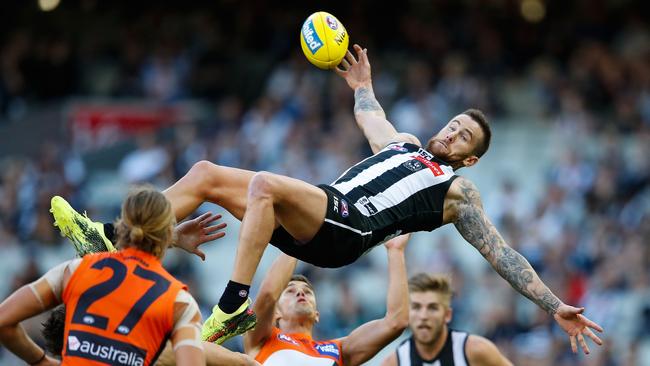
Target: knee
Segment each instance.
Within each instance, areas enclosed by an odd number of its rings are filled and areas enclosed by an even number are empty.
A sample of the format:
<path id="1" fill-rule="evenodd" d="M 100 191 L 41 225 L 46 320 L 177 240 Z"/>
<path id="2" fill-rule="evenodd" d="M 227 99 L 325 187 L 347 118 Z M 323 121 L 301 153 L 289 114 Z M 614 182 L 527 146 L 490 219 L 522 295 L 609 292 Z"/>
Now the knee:
<path id="1" fill-rule="evenodd" d="M 220 174 L 220 166 L 206 160 L 202 160 L 195 163 L 186 175 L 186 177 L 197 183 L 196 186 L 198 193 L 208 193 L 206 191 L 211 190 L 218 185 L 218 181 Z"/>
<path id="2" fill-rule="evenodd" d="M 253 175 L 253 176 L 249 185 L 248 192 L 250 199 L 259 199 L 272 198 L 274 191 L 274 186 L 275 178 L 274 174 L 265 171 L 261 171 Z"/>

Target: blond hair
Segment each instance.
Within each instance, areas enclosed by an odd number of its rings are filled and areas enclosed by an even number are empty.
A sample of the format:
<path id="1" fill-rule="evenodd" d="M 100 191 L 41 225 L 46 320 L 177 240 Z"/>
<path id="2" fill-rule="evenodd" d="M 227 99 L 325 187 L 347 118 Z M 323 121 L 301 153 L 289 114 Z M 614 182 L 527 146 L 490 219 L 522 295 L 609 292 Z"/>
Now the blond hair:
<path id="1" fill-rule="evenodd" d="M 446 275 L 434 275 L 422 272 L 414 275 L 408 280 L 409 292 L 425 292 L 429 291 L 439 293 L 442 297 L 444 303 L 448 308 L 451 304 L 452 290 L 450 277 Z"/>
<path id="2" fill-rule="evenodd" d="M 164 251 L 173 241 L 173 227 L 175 223 L 175 219 L 170 202 L 162 193 L 149 186 L 144 186 L 132 190 L 122 205 L 121 217 L 115 223 L 117 238 L 117 243 L 120 248 L 134 247 L 158 257 L 161 257 Z"/>

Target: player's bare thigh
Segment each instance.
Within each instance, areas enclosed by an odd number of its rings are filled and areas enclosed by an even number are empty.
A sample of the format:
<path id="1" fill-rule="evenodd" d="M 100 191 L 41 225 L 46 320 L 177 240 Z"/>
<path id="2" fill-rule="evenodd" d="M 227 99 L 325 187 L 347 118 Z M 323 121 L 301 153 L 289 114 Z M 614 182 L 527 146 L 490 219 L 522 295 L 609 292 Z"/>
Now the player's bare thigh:
<path id="1" fill-rule="evenodd" d="M 190 213 L 203 202 L 207 201 L 217 204 L 225 209 L 240 221 L 246 211 L 248 186 L 255 172 L 241 169 L 223 166 L 206 161 L 200 161 L 195 164 L 186 175 L 164 192 L 165 196 L 171 201 L 175 211 L 190 211 L 182 213 L 186 215 Z"/>
<path id="2" fill-rule="evenodd" d="M 327 203 L 327 196 L 323 190 L 313 185 L 297 179 L 265 172 L 259 172 L 253 177 L 249 188 L 249 199 L 259 196 L 272 195 L 276 222 L 297 240 L 306 242 L 312 239 L 320 228 L 325 218 Z"/>

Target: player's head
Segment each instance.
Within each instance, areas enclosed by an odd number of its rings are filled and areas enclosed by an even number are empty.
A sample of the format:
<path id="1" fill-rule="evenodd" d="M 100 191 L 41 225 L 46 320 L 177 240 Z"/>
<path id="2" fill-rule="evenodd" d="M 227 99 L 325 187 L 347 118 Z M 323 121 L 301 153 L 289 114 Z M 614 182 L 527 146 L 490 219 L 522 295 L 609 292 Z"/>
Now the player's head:
<path id="1" fill-rule="evenodd" d="M 464 112 L 456 116 L 434 136 L 427 142 L 427 150 L 436 156 L 451 164 L 455 169 L 472 166 L 477 163 L 480 157 L 483 156 L 489 147 L 491 138 L 491 130 L 488 122 L 484 114 L 479 109 L 469 109 Z"/>
<path id="2" fill-rule="evenodd" d="M 51 311 L 50 315 L 43 325 L 42 335 L 45 340 L 45 347 L 48 352 L 53 355 L 61 355 L 63 350 L 66 309 L 65 305 L 60 305 Z"/>
<path id="3" fill-rule="evenodd" d="M 317 307 L 315 295 L 313 287 L 311 283 L 305 276 L 299 275 L 293 275 L 287 286 L 282 293 L 277 303 L 276 310 L 276 314 L 279 324 L 283 321 L 306 321 L 314 323 L 319 322 L 319 314 Z"/>
<path id="4" fill-rule="evenodd" d="M 409 286 L 410 307 L 409 320 L 409 326 L 416 341 L 422 343 L 431 343 L 438 339 L 443 331 L 447 331 L 447 323 L 451 321 L 452 311 L 450 306 L 452 293 L 451 289 L 450 280 L 445 276 L 436 276 L 424 273 L 420 273 L 411 277 L 408 282 Z"/>
<path id="5" fill-rule="evenodd" d="M 143 187 L 133 190 L 127 197 L 122 206 L 121 217 L 116 223 L 116 229 L 118 237 L 118 246 L 121 248 L 134 247 L 161 258 L 165 250 L 173 240 L 173 228 L 175 224 L 175 218 L 172 209 L 171 204 L 163 194 L 151 187 Z"/>

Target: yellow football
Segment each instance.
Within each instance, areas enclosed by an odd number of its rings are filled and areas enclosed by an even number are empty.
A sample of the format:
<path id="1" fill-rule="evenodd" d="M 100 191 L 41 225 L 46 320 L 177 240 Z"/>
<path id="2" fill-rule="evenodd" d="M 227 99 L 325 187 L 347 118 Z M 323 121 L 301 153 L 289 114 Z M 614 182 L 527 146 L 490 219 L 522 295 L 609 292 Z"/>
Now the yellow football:
<path id="1" fill-rule="evenodd" d="M 301 30 L 300 39 L 302 50 L 308 60 L 316 66 L 322 69 L 332 69 L 337 66 L 345 55 L 348 47 L 349 39 L 346 29 L 337 18 L 326 12 L 320 11 L 309 16 L 304 22 Z"/>

